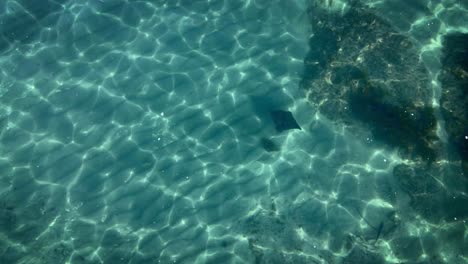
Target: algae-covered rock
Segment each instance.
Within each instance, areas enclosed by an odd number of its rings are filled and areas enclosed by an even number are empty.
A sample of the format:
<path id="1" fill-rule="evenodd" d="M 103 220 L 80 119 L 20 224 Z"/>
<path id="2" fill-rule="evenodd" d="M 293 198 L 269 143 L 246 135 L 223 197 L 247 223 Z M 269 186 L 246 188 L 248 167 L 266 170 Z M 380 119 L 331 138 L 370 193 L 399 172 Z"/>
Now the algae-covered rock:
<path id="1" fill-rule="evenodd" d="M 328 118 L 344 124 L 351 128 L 364 127 L 370 131 L 375 139 L 399 150 L 402 155 L 412 159 L 420 159 L 433 162 L 436 157 L 436 144 L 438 140 L 435 131 L 436 121 L 432 107 L 432 92 L 429 86 L 428 72 L 419 59 L 419 53 L 409 37 L 400 33 L 385 20 L 379 17 L 370 9 L 361 5 L 356 1 L 351 1 L 352 6 L 345 12 L 326 12 L 319 6 L 312 6 L 309 11 L 309 15 L 313 30 L 313 34 L 309 41 L 309 52 L 305 59 L 305 68 L 302 85 L 306 89 L 309 101 L 318 107 L 319 111 Z"/>
<path id="2" fill-rule="evenodd" d="M 468 50 L 468 34 L 464 33 L 453 33 L 445 36 L 443 42 L 442 70 L 439 77 L 442 88 L 442 93 L 440 101 L 442 114 L 445 120 L 445 126 L 450 142 L 457 151 L 462 160 L 465 177 L 468 176 L 468 85 Z"/>

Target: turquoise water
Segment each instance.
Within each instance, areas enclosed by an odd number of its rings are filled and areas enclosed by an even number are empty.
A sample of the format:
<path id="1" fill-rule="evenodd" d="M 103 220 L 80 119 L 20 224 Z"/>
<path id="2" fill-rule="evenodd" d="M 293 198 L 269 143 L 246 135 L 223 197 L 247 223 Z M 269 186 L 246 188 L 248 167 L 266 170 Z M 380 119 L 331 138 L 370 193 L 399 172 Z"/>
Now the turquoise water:
<path id="1" fill-rule="evenodd" d="M 468 32 L 468 5 L 463 1 L 414 1 L 198 0 L 97 0 L 57 1 L 0 0 L 0 263 L 375 263 L 468 263 L 468 175 L 466 171 L 466 93 L 456 88 L 465 86 L 468 69 L 459 56 L 467 53 L 463 38 Z"/>

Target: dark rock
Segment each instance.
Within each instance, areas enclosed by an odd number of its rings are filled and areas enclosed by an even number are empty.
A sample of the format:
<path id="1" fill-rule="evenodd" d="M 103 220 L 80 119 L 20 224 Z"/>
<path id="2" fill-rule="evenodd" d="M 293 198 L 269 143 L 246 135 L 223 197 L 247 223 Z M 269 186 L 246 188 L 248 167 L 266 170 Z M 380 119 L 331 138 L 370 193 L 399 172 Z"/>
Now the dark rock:
<path id="1" fill-rule="evenodd" d="M 384 142 L 391 146 L 399 147 L 404 153 L 413 157 L 418 156 L 430 161 L 434 161 L 436 153 L 431 143 L 436 140 L 435 129 L 436 122 L 433 110 L 430 106 L 419 107 L 408 102 L 400 105 L 387 102 L 384 98 L 384 91 L 377 87 L 367 84 L 350 92 L 348 100 L 352 114 L 355 118 L 369 124 L 373 135 L 379 141 Z"/>
<path id="2" fill-rule="evenodd" d="M 445 36 L 443 42 L 443 49 L 442 66 L 443 68 L 439 77 L 442 87 L 442 93 L 440 102 L 442 114 L 445 120 L 446 129 L 450 142 L 457 151 L 463 162 L 464 172 L 465 176 L 468 176 L 468 139 L 466 138 L 468 135 L 468 55 L 468 34 L 458 33 L 453 33 Z"/>
<path id="3" fill-rule="evenodd" d="M 316 6 L 309 9 L 309 15 L 314 33 L 309 41 L 309 52 L 304 61 L 305 68 L 302 85 L 307 91 L 309 101 L 317 106 L 321 114 L 341 124 L 345 124 L 350 130 L 361 131 L 363 126 L 369 130 L 377 141 L 398 149 L 405 158 L 433 161 L 436 157 L 436 146 L 438 142 L 435 131 L 436 121 L 432 107 L 432 92 L 428 87 L 429 81 L 428 72 L 419 59 L 419 52 L 414 46 L 410 38 L 400 33 L 385 20 L 378 16 L 370 9 L 354 0 L 349 10 L 344 14 L 324 11 Z"/>

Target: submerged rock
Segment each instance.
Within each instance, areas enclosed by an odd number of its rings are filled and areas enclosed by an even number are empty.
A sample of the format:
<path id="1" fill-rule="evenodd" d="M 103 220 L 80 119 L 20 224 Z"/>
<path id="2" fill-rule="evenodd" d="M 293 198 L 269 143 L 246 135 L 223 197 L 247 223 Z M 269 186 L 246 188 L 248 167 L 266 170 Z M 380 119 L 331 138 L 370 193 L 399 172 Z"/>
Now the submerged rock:
<path id="1" fill-rule="evenodd" d="M 402 155 L 409 158 L 433 161 L 436 157 L 435 145 L 438 141 L 435 132 L 436 120 L 431 105 L 432 97 L 427 70 L 420 61 L 418 50 L 414 48 L 410 38 L 397 32 L 388 22 L 374 14 L 371 9 L 354 2 L 345 14 L 328 12 L 320 8 L 310 8 L 310 20 L 314 33 L 309 41 L 310 50 L 305 60 L 305 70 L 302 85 L 307 91 L 309 101 L 317 106 L 320 112 L 327 117 L 339 123 L 345 123 L 350 129 L 364 127 L 370 131 L 375 139 L 399 150 Z"/>
<path id="2" fill-rule="evenodd" d="M 442 86 L 442 93 L 440 103 L 443 116 L 445 120 L 445 126 L 450 142 L 457 151 L 462 161 L 464 174 L 468 177 L 468 85 L 468 34 L 458 33 L 453 33 L 445 36 L 443 42 L 442 70 L 439 79 Z"/>

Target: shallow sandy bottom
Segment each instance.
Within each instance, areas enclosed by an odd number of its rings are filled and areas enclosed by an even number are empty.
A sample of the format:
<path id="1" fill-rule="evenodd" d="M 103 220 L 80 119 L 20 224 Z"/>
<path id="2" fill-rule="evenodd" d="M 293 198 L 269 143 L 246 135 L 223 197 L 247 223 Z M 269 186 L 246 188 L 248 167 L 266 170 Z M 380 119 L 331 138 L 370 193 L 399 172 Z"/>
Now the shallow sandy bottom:
<path id="1" fill-rule="evenodd" d="M 2 29 L 0 68 L 0 263 L 372 263 L 384 259 L 389 263 L 426 263 L 436 257 L 450 262 L 462 260 L 466 242 L 466 221 L 462 219 L 433 224 L 415 214 L 409 204 L 409 196 L 391 175 L 394 166 L 403 162 L 394 151 L 377 146 L 364 136 L 353 135 L 322 117 L 307 100 L 299 87 L 304 57 L 307 52 L 307 32 L 300 5 L 283 1 L 63 1 L 64 5 L 29 6 L 21 1 L 0 4 L 0 11 L 7 26 Z M 274 109 L 291 110 L 302 129 L 276 132 L 269 114 Z M 260 143 L 265 138 L 279 145 L 280 151 L 266 152 Z"/>

